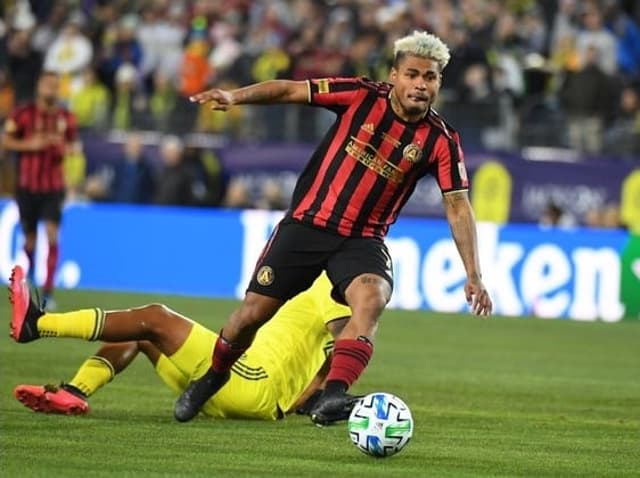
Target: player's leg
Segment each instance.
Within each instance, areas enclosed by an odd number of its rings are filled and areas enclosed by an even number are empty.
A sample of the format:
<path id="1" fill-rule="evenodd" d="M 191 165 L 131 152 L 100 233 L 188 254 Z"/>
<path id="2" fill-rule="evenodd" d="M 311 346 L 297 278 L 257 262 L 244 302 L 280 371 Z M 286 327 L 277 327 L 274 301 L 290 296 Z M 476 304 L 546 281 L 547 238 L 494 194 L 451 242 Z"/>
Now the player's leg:
<path id="1" fill-rule="evenodd" d="M 109 343 L 105 344 L 92 356 L 85 360 L 71 380 L 58 386 L 52 385 L 19 385 L 14 390 L 14 396 L 27 407 L 37 412 L 75 415 L 86 414 L 89 410 L 88 397 L 92 396 L 96 391 L 113 379 L 114 375 L 125 369 L 136 356 L 139 349 L 138 342 Z"/>
<path id="2" fill-rule="evenodd" d="M 55 272 L 57 267 L 59 255 L 59 230 L 62 217 L 63 197 L 63 193 L 48 193 L 43 200 L 42 209 L 42 217 L 44 221 L 48 245 L 48 251 L 46 265 L 46 275 L 45 282 L 43 286 L 43 297 L 45 301 L 45 305 L 50 311 L 56 307 L 52 300 L 54 285 Z"/>
<path id="3" fill-rule="evenodd" d="M 326 250 L 333 247 L 331 241 L 344 240 L 333 236 L 327 237 L 326 233 L 294 223 L 283 221 L 273 233 L 258 261 L 244 299 L 239 309 L 232 313 L 223 328 L 214 348 L 211 367 L 203 376 L 191 383 L 176 402 L 174 413 L 177 420 L 188 421 L 196 415 L 207 400 L 221 388 L 228 379 L 231 367 L 251 344 L 258 329 L 271 318 L 286 301 L 309 287 L 320 273 L 325 262 L 329 255 Z"/>
<path id="4" fill-rule="evenodd" d="M 36 195 L 23 191 L 18 191 L 15 196 L 19 212 L 21 228 L 25 239 L 24 246 L 24 251 L 28 261 L 28 267 L 27 272 L 30 280 L 33 284 L 35 277 L 35 251 L 37 235 L 38 211 L 38 203 Z"/>
<path id="5" fill-rule="evenodd" d="M 42 337 L 68 337 L 89 340 L 101 340 L 107 342 L 120 342 L 148 340 L 158 347 L 163 353 L 170 355 L 180 347 L 187 337 L 193 325 L 192 321 L 161 304 L 154 304 L 132 309 L 113 311 L 104 311 L 98 308 L 78 310 L 65 313 L 46 313 L 33 301 L 23 270 L 20 266 L 15 266 L 10 279 L 9 298 L 12 303 L 11 335 L 16 342 L 29 342 Z"/>
<path id="6" fill-rule="evenodd" d="M 391 296 L 392 288 L 392 276 L 391 259 L 383 242 L 373 239 L 350 239 L 338 253 L 329 261 L 328 274 L 335 285 L 333 293 L 337 298 L 347 303 L 351 309 L 352 315 L 336 341 L 331 364 L 323 394 L 311 411 L 311 417 L 314 423 L 321 425 L 330 424 L 343 414 L 343 410 L 348 398 L 346 392 L 365 370 L 373 353 L 373 341 L 379 318 Z"/>

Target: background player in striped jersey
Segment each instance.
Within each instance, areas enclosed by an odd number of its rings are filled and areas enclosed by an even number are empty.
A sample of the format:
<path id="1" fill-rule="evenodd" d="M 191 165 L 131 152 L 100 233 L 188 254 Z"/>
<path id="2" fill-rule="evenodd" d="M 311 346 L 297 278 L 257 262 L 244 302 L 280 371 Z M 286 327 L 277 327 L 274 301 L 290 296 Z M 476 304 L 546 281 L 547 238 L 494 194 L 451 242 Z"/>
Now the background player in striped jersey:
<path id="1" fill-rule="evenodd" d="M 230 367 L 251 343 L 256 332 L 290 298 L 309 287 L 323 269 L 332 281 L 334 298 L 351 306 L 352 316 L 336 343 L 325 392 L 311 412 L 311 419 L 318 425 L 328 424 L 341 414 L 347 399 L 346 391 L 365 369 L 373 352 L 372 342 L 380 315 L 391 297 L 393 267 L 383 239 L 420 178 L 428 174 L 434 176 L 442 190 L 446 215 L 467 274 L 464 290 L 473 313 L 483 315 L 491 314 L 492 302 L 481 280 L 474 215 L 467 194 L 468 183 L 459 136 L 431 107 L 441 87 L 442 73 L 450 57 L 447 46 L 437 37 L 423 32 L 415 32 L 396 41 L 394 62 L 389 83 L 377 83 L 362 78 L 314 79 L 307 81 L 273 80 L 229 91 L 214 88 L 194 96 L 193 101 L 211 104 L 212 109 L 225 110 L 236 104 L 301 103 L 327 108 L 336 113 L 336 120 L 319 145 L 298 180 L 288 212 L 273 234 L 260 257 L 242 305 L 228 319 L 214 349 L 211 368 L 189 386 L 176 403 L 175 416 L 180 421 L 190 420 L 201 407 L 228 379 Z"/>
<path id="2" fill-rule="evenodd" d="M 217 334 L 162 305 L 155 304 L 133 309 L 107 312 L 95 308 L 64 313 L 43 313 L 29 297 L 29 289 L 21 268 L 17 267 L 13 273 L 10 286 L 10 298 L 13 303 L 12 322 L 12 335 L 16 341 L 23 342 L 43 337 L 71 337 L 118 342 L 104 344 L 97 353 L 84 362 L 71 381 L 58 387 L 31 385 L 21 385 L 15 388 L 13 395 L 26 406 L 38 412 L 73 414 L 83 414 L 90 410 L 86 399 L 128 366 L 140 351 L 148 357 L 162 381 L 176 393 L 182 392 L 191 379 L 200 376 L 209 366 L 211 354 Z M 230 380 L 202 409 L 206 415 L 218 418 L 249 418 L 275 420 L 294 410 L 309 409 L 328 371 L 328 360 L 335 338 L 347 322 L 350 310 L 330 299 L 331 285 L 326 275 L 321 275 L 310 288 L 287 303 L 270 323 L 259 331 L 251 347 L 233 366 Z M 351 397 L 350 406 L 345 409 L 344 420 L 358 397 Z"/>
<path id="3" fill-rule="evenodd" d="M 19 210 L 21 227 L 25 236 L 24 249 L 29 261 L 29 276 L 33 280 L 35 267 L 34 263 L 37 234 L 37 225 L 40 220 L 44 221 L 48 244 L 46 276 L 43 288 L 44 297 L 48 307 L 52 307 L 53 303 L 51 297 L 54 285 L 54 276 L 58 259 L 58 242 L 63 203 L 65 196 L 65 182 L 63 172 L 63 161 L 66 154 L 76 152 L 80 149 L 76 120 L 73 114 L 59 104 L 59 77 L 57 73 L 49 71 L 43 71 L 38 78 L 35 101 L 16 108 L 6 121 L 2 141 L 3 148 L 17 153 L 17 168 L 15 197 Z"/>

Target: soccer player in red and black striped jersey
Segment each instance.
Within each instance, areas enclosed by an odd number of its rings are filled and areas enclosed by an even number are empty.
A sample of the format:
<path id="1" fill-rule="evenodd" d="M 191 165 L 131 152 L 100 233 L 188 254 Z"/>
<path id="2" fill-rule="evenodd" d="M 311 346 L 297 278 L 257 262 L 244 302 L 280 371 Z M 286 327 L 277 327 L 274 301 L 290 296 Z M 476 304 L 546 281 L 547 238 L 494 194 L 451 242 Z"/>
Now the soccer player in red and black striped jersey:
<path id="1" fill-rule="evenodd" d="M 213 89 L 194 96 L 193 101 L 212 104 L 212 109 L 225 110 L 235 104 L 304 103 L 327 108 L 336 113 L 336 120 L 318 147 L 298 180 L 289 210 L 273 234 L 259 259 L 242 305 L 228 319 L 214 347 L 211 367 L 202 377 L 192 382 L 176 403 L 174 412 L 177 420 L 186 421 L 196 415 L 202 404 L 228 380 L 230 367 L 250 344 L 258 328 L 272 317 L 283 303 L 309 286 L 323 269 L 332 281 L 334 298 L 351 306 L 352 316 L 336 343 L 325 390 L 310 415 L 314 423 L 324 425 L 336 421 L 346 403 L 346 392 L 367 366 L 373 351 L 372 343 L 379 317 L 390 298 L 392 289 L 391 261 L 383 239 L 420 178 L 426 175 L 434 176 L 442 190 L 447 220 L 467 273 L 465 293 L 473 314 L 490 315 L 492 302 L 481 280 L 474 215 L 467 194 L 468 183 L 458 134 L 431 108 L 440 88 L 443 70 L 449 59 L 449 49 L 439 38 L 421 31 L 395 41 L 395 56 L 389 83 L 379 83 L 360 78 L 330 78 L 305 81 L 269 81 L 230 91 Z"/>
<path id="2" fill-rule="evenodd" d="M 29 261 L 29 276 L 33 278 L 35 266 L 34 262 L 36 242 L 37 225 L 40 220 L 44 221 L 48 242 L 47 271 L 43 291 L 44 298 L 51 305 L 55 271 L 59 255 L 58 248 L 59 227 L 62 215 L 62 208 L 65 195 L 65 184 L 63 172 L 63 161 L 65 154 L 79 148 L 78 134 L 75 117 L 58 102 L 59 78 L 57 73 L 49 71 L 42 71 L 38 79 L 35 101 L 15 109 L 5 123 L 2 142 L 4 149 L 18 153 L 15 198 L 19 209 L 21 225 L 25 236 L 24 248 Z"/>

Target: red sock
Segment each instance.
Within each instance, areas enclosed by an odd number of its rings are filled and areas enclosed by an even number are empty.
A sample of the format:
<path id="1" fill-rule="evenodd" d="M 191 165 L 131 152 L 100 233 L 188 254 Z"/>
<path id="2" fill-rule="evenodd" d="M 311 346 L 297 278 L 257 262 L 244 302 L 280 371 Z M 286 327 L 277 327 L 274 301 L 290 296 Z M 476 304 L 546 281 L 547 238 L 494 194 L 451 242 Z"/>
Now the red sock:
<path id="1" fill-rule="evenodd" d="M 58 260 L 59 249 L 57 244 L 51 244 L 50 242 L 47 260 L 47 274 L 45 283 L 43 288 L 46 293 L 50 293 L 53 289 L 54 280 L 54 276 Z"/>
<path id="2" fill-rule="evenodd" d="M 211 367 L 215 373 L 223 373 L 229 371 L 238 358 L 246 351 L 248 347 L 238 347 L 234 344 L 231 344 L 220 335 L 219 335 L 213 350 L 212 363 Z"/>
<path id="3" fill-rule="evenodd" d="M 332 381 L 339 381 L 345 383 L 348 389 L 360 376 L 368 364 L 373 352 L 373 346 L 369 341 L 354 339 L 341 339 L 336 341 L 331 362 L 331 367 L 327 377 L 327 382 Z"/>

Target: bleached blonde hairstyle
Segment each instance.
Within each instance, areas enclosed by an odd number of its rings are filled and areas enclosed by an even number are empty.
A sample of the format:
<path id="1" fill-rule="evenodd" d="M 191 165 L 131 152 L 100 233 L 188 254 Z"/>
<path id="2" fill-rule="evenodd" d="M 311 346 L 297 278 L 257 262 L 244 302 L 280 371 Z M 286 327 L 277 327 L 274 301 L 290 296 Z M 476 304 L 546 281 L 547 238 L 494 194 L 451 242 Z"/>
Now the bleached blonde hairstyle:
<path id="1" fill-rule="evenodd" d="M 435 35 L 425 32 L 416 30 L 411 34 L 394 41 L 394 66 L 397 67 L 399 60 L 408 55 L 418 56 L 419 57 L 432 59 L 438 63 L 441 71 L 445 68 L 450 59 L 450 54 L 449 49 L 445 43 Z"/>

